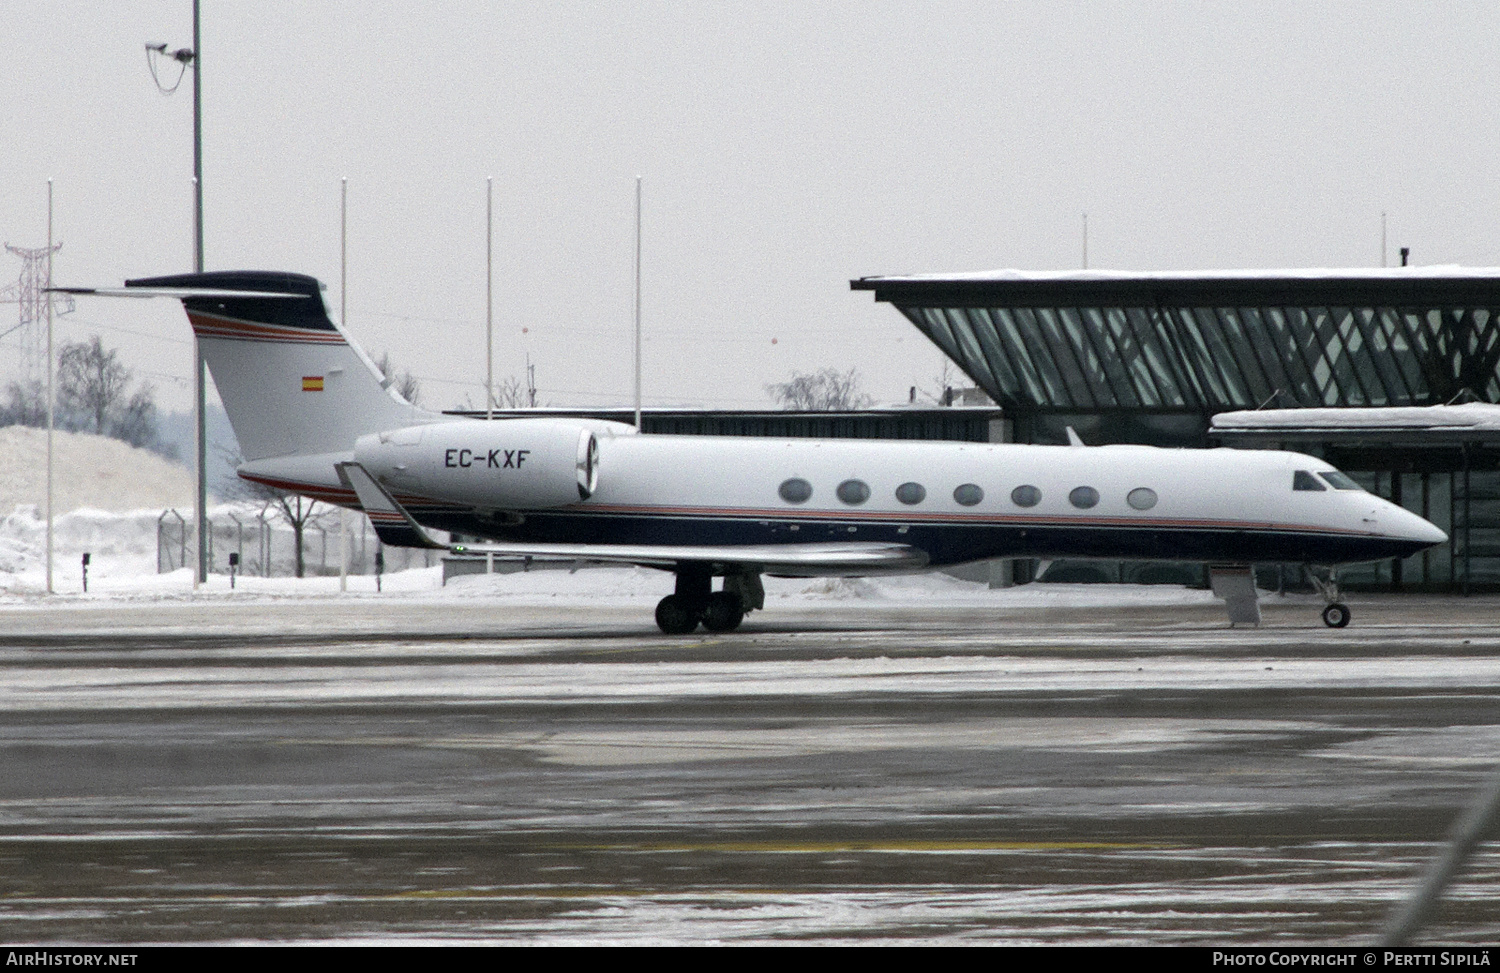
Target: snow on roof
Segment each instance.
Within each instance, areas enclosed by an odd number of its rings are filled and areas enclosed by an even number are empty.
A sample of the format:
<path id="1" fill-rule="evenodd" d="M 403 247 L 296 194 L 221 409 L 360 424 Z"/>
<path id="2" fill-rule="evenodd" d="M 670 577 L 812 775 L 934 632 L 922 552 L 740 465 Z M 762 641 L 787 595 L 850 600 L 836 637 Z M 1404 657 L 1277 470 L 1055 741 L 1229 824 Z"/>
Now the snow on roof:
<path id="1" fill-rule="evenodd" d="M 1500 267 L 1473 268 L 1454 265 L 1430 265 L 1389 268 L 1362 268 L 1224 269 L 1188 271 L 1138 271 L 1100 270 L 1034 271 L 1007 269 L 972 272 L 863 277 L 860 281 L 881 282 L 979 282 L 1190 281 L 1198 280 L 1245 281 L 1272 280 L 1381 280 L 1446 279 L 1500 280 Z"/>
<path id="2" fill-rule="evenodd" d="M 1212 431 L 1266 429 L 1453 429 L 1500 430 L 1500 405 L 1484 403 L 1419 407 L 1373 407 L 1246 410 L 1221 413 L 1212 418 Z"/>

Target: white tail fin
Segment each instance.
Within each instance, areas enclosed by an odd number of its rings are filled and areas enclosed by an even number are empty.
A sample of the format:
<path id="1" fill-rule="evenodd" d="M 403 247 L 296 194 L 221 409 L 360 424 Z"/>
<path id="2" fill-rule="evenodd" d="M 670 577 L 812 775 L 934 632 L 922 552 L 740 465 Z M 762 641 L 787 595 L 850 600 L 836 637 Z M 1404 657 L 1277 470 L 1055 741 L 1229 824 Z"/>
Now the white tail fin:
<path id="1" fill-rule="evenodd" d="M 350 451 L 359 435 L 428 422 L 440 417 L 401 400 L 364 352 L 327 315 L 317 279 L 299 274 L 256 271 L 229 271 L 127 280 L 127 289 L 178 291 L 220 396 L 246 461 Z M 264 292 L 266 297 L 243 296 L 245 292 Z"/>

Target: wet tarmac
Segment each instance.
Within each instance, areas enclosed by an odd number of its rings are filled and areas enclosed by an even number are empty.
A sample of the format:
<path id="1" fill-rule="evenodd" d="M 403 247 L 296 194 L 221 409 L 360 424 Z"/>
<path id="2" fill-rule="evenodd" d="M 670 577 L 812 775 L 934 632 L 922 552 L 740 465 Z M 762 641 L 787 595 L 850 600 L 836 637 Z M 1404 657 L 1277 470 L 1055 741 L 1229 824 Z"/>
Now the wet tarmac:
<path id="1" fill-rule="evenodd" d="M 754 615 L 732 635 L 661 637 L 640 608 L 318 600 L 234 604 L 215 602 L 0 610 L 0 939 L 12 943 L 297 942 L 831 942 L 1297 944 L 1368 943 L 1500 759 L 1500 599 L 1415 597 L 1354 598 L 1355 624 L 1341 632 L 1322 627 L 1314 602 L 1269 600 L 1262 629 L 1231 629 L 1209 605 L 1024 609 L 827 604 Z M 1484 848 L 1417 941 L 1490 944 L 1500 940 L 1500 853 Z"/>

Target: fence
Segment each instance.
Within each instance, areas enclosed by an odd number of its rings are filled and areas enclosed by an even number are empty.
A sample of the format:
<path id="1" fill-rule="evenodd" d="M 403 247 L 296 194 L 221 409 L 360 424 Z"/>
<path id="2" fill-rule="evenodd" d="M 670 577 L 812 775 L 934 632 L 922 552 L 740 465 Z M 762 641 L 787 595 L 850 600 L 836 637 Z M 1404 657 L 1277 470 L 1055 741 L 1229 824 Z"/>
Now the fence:
<path id="1" fill-rule="evenodd" d="M 241 576 L 293 576 L 296 572 L 296 542 L 294 530 L 273 507 L 221 510 L 208 518 L 206 545 L 210 573 L 228 573 L 228 553 L 238 553 Z M 157 573 L 165 573 L 191 565 L 197 549 L 195 522 L 175 509 L 163 510 L 157 521 Z M 305 526 L 302 539 L 303 566 L 307 575 L 338 575 L 338 526 L 316 521 Z M 381 546 L 364 514 L 351 514 L 348 539 L 349 573 L 355 575 L 374 574 L 375 551 Z M 385 572 L 434 564 L 430 551 L 401 548 L 385 549 Z"/>

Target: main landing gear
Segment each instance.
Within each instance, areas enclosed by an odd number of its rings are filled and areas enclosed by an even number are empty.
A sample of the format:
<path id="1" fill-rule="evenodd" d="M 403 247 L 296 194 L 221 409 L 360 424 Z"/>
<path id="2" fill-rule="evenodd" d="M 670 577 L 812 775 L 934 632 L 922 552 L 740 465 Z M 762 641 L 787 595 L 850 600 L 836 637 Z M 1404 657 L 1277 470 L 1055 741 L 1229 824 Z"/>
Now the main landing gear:
<path id="1" fill-rule="evenodd" d="M 1342 628 L 1348 625 L 1352 617 L 1352 612 L 1347 605 L 1339 601 L 1339 593 L 1336 570 L 1330 568 L 1328 580 L 1320 579 L 1309 564 L 1305 568 L 1310 582 L 1324 599 L 1326 604 L 1322 612 L 1322 618 L 1326 626 L 1333 628 Z"/>
<path id="2" fill-rule="evenodd" d="M 708 568 L 680 568 L 676 573 L 676 586 L 674 594 L 666 596 L 658 604 L 655 615 L 658 626 L 664 634 L 685 634 L 694 631 L 700 623 L 710 632 L 725 632 L 735 630 L 749 611 L 764 607 L 764 589 L 757 573 L 726 574 L 722 591 L 711 591 L 712 575 Z"/>

